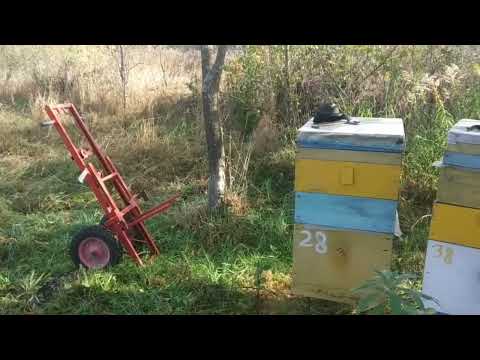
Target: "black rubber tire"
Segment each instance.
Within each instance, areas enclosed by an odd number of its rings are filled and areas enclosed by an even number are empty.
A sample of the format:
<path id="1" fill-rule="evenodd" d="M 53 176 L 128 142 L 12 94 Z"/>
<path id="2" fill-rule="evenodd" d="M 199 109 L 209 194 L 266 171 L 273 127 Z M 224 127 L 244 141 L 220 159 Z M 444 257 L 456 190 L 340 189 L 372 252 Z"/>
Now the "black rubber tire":
<path id="1" fill-rule="evenodd" d="M 103 226 L 105 225 L 103 224 L 105 224 L 107 220 L 107 216 L 105 215 L 104 214 L 99 223 L 99 224 Z"/>
<path id="2" fill-rule="evenodd" d="M 103 268 L 111 267 L 117 265 L 121 260 L 123 251 L 121 246 L 113 234 L 104 227 L 100 225 L 94 225 L 85 228 L 78 232 L 72 239 L 70 249 L 70 255 L 75 266 L 79 267 L 80 265 L 88 269 L 89 267 L 80 260 L 79 253 L 79 246 L 82 241 L 87 238 L 93 237 L 101 240 L 105 243 L 109 250 L 110 254 L 110 258 L 109 263 L 105 266 Z"/>

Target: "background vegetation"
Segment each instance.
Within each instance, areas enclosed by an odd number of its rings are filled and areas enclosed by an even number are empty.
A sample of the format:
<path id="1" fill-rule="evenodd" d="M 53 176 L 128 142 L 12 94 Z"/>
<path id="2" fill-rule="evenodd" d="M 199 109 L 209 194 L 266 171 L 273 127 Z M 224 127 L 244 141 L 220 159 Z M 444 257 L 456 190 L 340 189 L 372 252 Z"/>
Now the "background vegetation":
<path id="1" fill-rule="evenodd" d="M 432 203 L 435 197 L 437 174 L 430 164 L 442 157 L 448 128 L 461 118 L 480 118 L 480 54 L 475 47 L 455 46 L 256 46 L 236 47 L 229 52 L 221 87 L 221 113 L 225 128 L 228 192 L 228 212 L 211 218 L 206 211 L 207 168 L 201 107 L 199 50 L 194 47 L 124 46 L 129 71 L 121 73 L 117 46 L 0 46 L 0 313 L 195 314 L 348 314 L 362 311 L 330 302 L 294 297 L 289 292 L 292 257 L 293 190 L 296 129 L 303 124 L 320 101 L 335 101 L 343 111 L 356 116 L 395 117 L 404 119 L 408 145 L 404 159 L 400 211 L 403 240 L 396 242 L 392 271 L 416 276 L 379 277 L 396 288 L 403 279 L 408 282 L 406 291 L 419 290 Z M 108 271 L 75 271 L 67 253 L 70 237 L 84 225 L 97 223 L 102 215 L 90 190 L 77 182 L 78 173 L 55 131 L 41 128 L 43 103 L 73 101 L 85 116 L 97 139 L 119 166 L 133 188 L 146 189 L 153 196 L 146 208 L 180 190 L 186 196 L 168 213 L 147 222 L 163 253 L 142 270 L 128 260 Z M 382 313 L 392 313 L 392 307 L 384 306 Z"/>

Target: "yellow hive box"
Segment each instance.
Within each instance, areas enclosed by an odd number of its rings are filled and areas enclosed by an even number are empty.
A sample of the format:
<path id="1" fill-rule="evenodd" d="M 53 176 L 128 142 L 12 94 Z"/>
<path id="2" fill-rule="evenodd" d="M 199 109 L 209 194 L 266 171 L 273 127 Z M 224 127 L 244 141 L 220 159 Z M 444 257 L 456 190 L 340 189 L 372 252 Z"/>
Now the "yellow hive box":
<path id="1" fill-rule="evenodd" d="M 293 271 L 292 291 L 298 295 L 305 296 L 352 304 L 357 300 L 351 290 L 375 276 L 375 270 L 384 270 L 390 268 L 392 249 L 393 235 L 379 233 L 352 231 L 320 227 L 313 225 L 304 225 L 296 224 L 294 232 Z"/>
<path id="2" fill-rule="evenodd" d="M 295 191 L 302 193 L 317 193 L 375 199 L 390 200 L 397 200 L 400 186 L 400 180 L 402 156 L 405 145 L 405 137 L 402 119 L 366 118 L 356 117 L 350 122 L 341 121 L 315 125 L 312 118 L 298 131 L 297 142 L 297 151 L 295 165 Z"/>
<path id="3" fill-rule="evenodd" d="M 452 205 L 436 202 L 433 209 L 430 233 L 430 239 L 445 242 L 476 248 L 480 248 L 480 209 Z"/>
<path id="4" fill-rule="evenodd" d="M 315 192 L 338 195 L 344 195 L 382 199 L 397 200 L 400 186 L 401 158 L 401 153 L 389 153 L 320 149 L 301 149 L 297 151 L 295 170 L 295 192 Z"/>

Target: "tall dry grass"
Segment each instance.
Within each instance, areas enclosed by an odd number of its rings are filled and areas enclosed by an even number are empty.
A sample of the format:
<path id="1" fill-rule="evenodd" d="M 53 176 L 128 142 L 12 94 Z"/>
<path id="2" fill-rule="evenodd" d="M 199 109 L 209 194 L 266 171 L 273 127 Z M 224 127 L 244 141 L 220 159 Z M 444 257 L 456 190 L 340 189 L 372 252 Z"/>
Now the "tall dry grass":
<path id="1" fill-rule="evenodd" d="M 430 163 L 442 155 L 446 130 L 461 117 L 480 117 L 480 54 L 477 47 L 433 46 L 313 46 L 247 46 L 241 51 L 231 51 L 224 72 L 221 96 L 221 112 L 224 119 L 229 169 L 229 190 L 237 197 L 247 189 L 250 164 L 265 154 L 273 154 L 286 145 L 292 147 L 296 128 L 302 124 L 320 102 L 335 101 L 345 112 L 359 116 L 399 117 L 404 118 L 408 145 L 404 178 L 404 190 L 428 204 L 435 192 L 436 174 L 430 170 Z M 198 147 L 198 157 L 204 159 L 199 149 L 204 146 L 201 110 L 200 62 L 198 49 L 191 47 L 141 46 L 126 46 L 130 69 L 127 87 L 127 117 L 122 116 L 122 86 L 114 46 L 0 46 L 0 109 L 13 108 L 38 121 L 44 118 L 43 107 L 45 103 L 71 101 L 78 105 L 109 150 L 123 158 L 115 140 L 122 139 L 123 146 L 141 157 L 154 158 L 160 163 L 170 164 L 169 158 L 160 156 L 166 147 L 178 146 L 178 158 L 182 158 L 184 148 L 178 144 L 172 146 L 172 133 L 185 132 Z M 136 168 L 134 157 L 125 157 L 125 162 Z M 289 63 L 285 62 L 285 50 L 289 53 Z M 123 126 L 117 126 L 121 117 Z"/>
<path id="2" fill-rule="evenodd" d="M 45 46 L 0 46 L 0 104 L 13 106 L 29 112 L 35 117 L 42 117 L 42 107 L 45 103 L 71 101 L 86 111 L 114 115 L 119 113 L 121 108 L 121 80 L 117 60 L 111 46 Z M 159 106 L 166 102 L 175 100 L 189 93 L 188 84 L 199 76 L 199 66 L 198 51 L 191 49 L 183 50 L 161 46 L 127 46 L 127 55 L 130 69 L 127 87 L 127 111 L 129 115 L 155 116 Z"/>

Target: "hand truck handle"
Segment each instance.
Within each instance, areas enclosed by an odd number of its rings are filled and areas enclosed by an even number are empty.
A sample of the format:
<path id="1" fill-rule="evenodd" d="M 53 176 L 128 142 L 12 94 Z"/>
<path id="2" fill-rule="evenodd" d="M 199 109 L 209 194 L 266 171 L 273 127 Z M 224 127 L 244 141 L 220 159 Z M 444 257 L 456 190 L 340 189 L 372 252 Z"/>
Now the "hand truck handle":
<path id="1" fill-rule="evenodd" d="M 56 113 L 60 115 L 63 111 L 64 114 L 68 114 L 71 113 L 72 107 L 73 105 L 69 103 L 65 103 L 67 104 L 60 104 L 52 106 L 50 106 L 50 109 L 54 112 L 58 112 Z"/>

